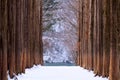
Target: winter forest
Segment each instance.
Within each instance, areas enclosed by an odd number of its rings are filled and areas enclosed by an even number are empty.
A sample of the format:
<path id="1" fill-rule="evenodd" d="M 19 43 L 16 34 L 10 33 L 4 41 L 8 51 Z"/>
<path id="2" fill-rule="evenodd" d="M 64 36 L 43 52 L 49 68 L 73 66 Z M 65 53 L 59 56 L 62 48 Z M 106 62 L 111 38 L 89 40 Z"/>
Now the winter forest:
<path id="1" fill-rule="evenodd" d="M 74 79 L 75 80 L 120 80 L 120 0 L 0 0 L 0 80 L 70 80 Z M 56 64 L 59 66 L 64 64 L 64 67 L 56 67 L 52 65 L 52 69 L 48 66 L 52 64 Z M 55 69 L 55 73 L 56 72 L 53 79 L 45 75 L 52 74 Z M 69 72 L 64 74 L 63 74 L 65 70 Z M 57 76 L 57 72 L 62 74 Z M 59 79 L 58 76 L 64 77 Z M 23 78 L 23 73 L 25 76 L 26 78 Z M 65 76 L 70 77 L 65 79 Z M 27 75 L 28 73 L 30 73 L 30 76 Z M 84 79 L 80 76 L 83 75 Z M 93 78 L 89 77 L 93 75 Z M 67 67 L 71 64 L 72 66 Z M 36 77 L 33 75 L 38 75 Z M 98 79 L 95 77 L 98 76 Z M 43 78 L 48 77 L 45 79 Z M 45 71 L 43 71 L 46 70 L 46 74 Z M 38 71 L 36 72 L 33 71 Z M 41 76 L 43 77 L 38 77 Z"/>

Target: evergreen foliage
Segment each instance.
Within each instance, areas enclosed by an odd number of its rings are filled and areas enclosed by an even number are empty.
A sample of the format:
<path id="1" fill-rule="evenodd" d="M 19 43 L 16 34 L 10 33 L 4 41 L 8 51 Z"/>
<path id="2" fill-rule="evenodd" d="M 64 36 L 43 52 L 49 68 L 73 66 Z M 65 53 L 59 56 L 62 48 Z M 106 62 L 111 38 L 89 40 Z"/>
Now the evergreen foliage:
<path id="1" fill-rule="evenodd" d="M 59 17 L 57 18 L 53 16 L 57 13 L 55 13 L 57 9 L 58 11 L 60 3 L 61 2 L 54 0 L 43 0 L 43 14 L 44 12 L 43 17 L 43 32 L 50 30 L 51 30 L 52 26 L 52 25 L 56 24 L 57 21 L 60 21 L 60 18 Z"/>

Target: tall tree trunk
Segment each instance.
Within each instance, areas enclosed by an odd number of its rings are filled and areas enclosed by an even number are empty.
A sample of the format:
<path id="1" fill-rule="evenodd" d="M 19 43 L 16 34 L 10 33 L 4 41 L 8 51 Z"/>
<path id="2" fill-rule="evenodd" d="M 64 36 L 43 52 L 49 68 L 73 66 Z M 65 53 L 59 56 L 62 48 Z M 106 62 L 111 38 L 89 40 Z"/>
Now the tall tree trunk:
<path id="1" fill-rule="evenodd" d="M 0 76 L 0 80 L 2 80 L 1 76 L 2 78 L 2 55 L 3 43 L 2 39 L 2 35 L 1 31 L 2 33 L 1 28 L 1 21 L 0 23 L 0 66 L 1 64 L 0 69 L 0 73 L 1 71 Z M 0 12 L 0 14 L 1 14 L 1 13 Z"/>
<path id="2" fill-rule="evenodd" d="M 25 68 L 27 67 L 27 62 L 26 64 L 27 59 L 28 55 L 27 57 L 28 49 L 28 39 L 29 41 L 28 34 L 28 0 L 23 0 L 23 10 L 22 10 L 24 14 L 23 17 L 23 30 L 22 28 L 23 32 L 23 51 L 22 49 L 23 55 L 22 68 L 22 72 L 25 72 Z"/>
<path id="3" fill-rule="evenodd" d="M 3 46 L 1 45 L 3 45 L 2 38 L 2 24 L 1 26 L 2 22 L 1 16 L 2 12 L 1 14 L 2 10 L 1 12 L 2 7 L 1 4 L 2 6 L 1 1 L 3 0 L 0 0 L 0 65 L 2 65 L 2 50 Z M 2 66 L 0 66 L 0 73 L 2 70 Z M 0 80 L 1 80 L 1 72 L 0 74 Z"/>
<path id="4" fill-rule="evenodd" d="M 33 15 L 34 19 L 33 17 L 34 21 L 33 19 L 34 31 L 34 36 L 35 34 L 34 38 L 35 36 L 34 43 L 34 48 L 35 46 L 34 53 L 34 58 L 35 64 L 39 64 L 40 59 L 39 61 L 40 57 L 40 55 L 39 54 L 40 52 L 39 49 L 40 51 L 39 47 L 40 43 L 39 45 L 39 37 L 40 37 L 39 33 L 41 25 L 40 24 L 40 0 L 34 0 L 34 11 Z"/>
<path id="5" fill-rule="evenodd" d="M 78 17 L 78 21 L 77 19 L 78 23 L 78 41 L 77 48 L 78 46 L 77 59 L 77 65 L 83 66 L 82 65 L 82 23 L 83 25 L 82 20 L 82 16 L 83 18 L 82 14 L 83 10 L 82 12 L 82 0 L 79 0 L 78 5 L 78 15 L 77 13 Z"/>
<path id="6" fill-rule="evenodd" d="M 80 32 L 81 34 L 80 29 L 80 18 L 81 20 L 80 15 L 80 0 L 79 1 L 78 7 L 79 5 L 78 10 L 78 14 L 77 12 L 78 20 L 77 18 L 78 25 L 77 23 L 78 27 L 78 36 L 77 49 L 78 50 L 77 53 L 76 64 L 81 66 L 81 57 L 80 59 L 81 54 L 80 49 L 81 51 L 80 42 L 81 44 L 80 37 L 81 39 Z"/>
<path id="7" fill-rule="evenodd" d="M 13 1 L 9 0 L 8 3 L 8 15 L 9 13 L 8 18 L 8 27 L 9 25 L 8 30 L 8 52 L 9 56 L 8 57 L 9 65 L 9 69 L 10 77 L 13 77 L 13 73 L 15 73 L 15 35 L 16 21 L 16 0 L 11 0 Z"/>
<path id="8" fill-rule="evenodd" d="M 96 27 L 97 31 L 97 34 L 96 32 L 97 38 L 97 45 L 96 43 L 97 47 L 96 45 L 97 57 L 97 74 L 100 75 L 102 74 L 102 57 L 103 59 L 102 52 L 102 39 L 101 41 L 102 36 L 102 32 L 101 27 L 102 29 L 101 22 L 101 11 L 100 13 L 101 9 L 101 1 L 97 0 L 96 4 L 97 6 L 96 5 L 97 11 L 96 9 L 97 13 L 96 19 L 97 21 L 96 20 L 97 28 Z"/>
<path id="9" fill-rule="evenodd" d="M 119 78 L 118 76 L 119 79 L 117 80 L 120 80 L 120 9 L 119 11 L 120 7 L 120 0 L 117 2 L 117 47 L 118 59 L 118 65 L 119 71 L 118 69 L 118 74 Z"/>
<path id="10" fill-rule="evenodd" d="M 22 33 L 23 29 L 22 31 L 23 23 L 23 10 L 22 12 L 23 8 L 23 0 L 19 1 L 18 1 L 16 5 L 17 5 L 17 14 L 16 12 L 17 16 L 17 20 L 16 18 L 17 22 L 16 27 L 17 25 L 16 32 L 16 54 L 17 52 L 16 57 L 16 71 L 17 73 L 21 73 L 22 71 L 22 62 L 23 50 L 22 52 L 23 48 L 23 33 L 22 35 L 23 31 Z"/>
<path id="11" fill-rule="evenodd" d="M 87 6 L 88 10 L 88 14 L 87 12 L 88 18 L 88 29 L 87 27 L 88 31 L 87 33 L 88 35 L 88 47 L 87 45 L 88 49 L 88 54 L 87 59 L 88 57 L 87 61 L 87 65 L 89 70 L 93 69 L 92 68 L 92 47 L 91 34 L 92 33 L 91 28 L 92 28 L 91 23 L 92 19 L 91 21 L 92 16 L 92 12 L 91 14 L 92 8 L 92 0 L 89 0 L 88 3 L 90 5 Z"/>
<path id="12" fill-rule="evenodd" d="M 118 10 L 117 13 L 117 18 L 118 16 L 117 21 L 118 21 L 117 24 L 118 24 L 117 27 L 117 50 L 119 58 L 118 59 L 119 63 L 118 67 L 119 65 L 119 71 L 118 69 L 119 73 L 119 76 L 118 74 L 119 78 L 118 80 L 120 80 L 120 25 L 119 27 L 120 23 L 120 9 L 119 11 L 120 7 L 120 0 L 118 1 L 117 10 Z"/>
<path id="13" fill-rule="evenodd" d="M 94 0 L 91 0 L 91 36 L 90 34 L 91 38 L 91 56 L 92 60 L 91 67 L 93 71 L 94 67 L 94 53 L 93 55 L 94 47 L 94 41 L 93 43 L 94 37 L 94 11 L 95 9 L 94 4 Z"/>
<path id="14" fill-rule="evenodd" d="M 97 4 L 96 5 L 97 1 L 98 0 L 94 0 L 94 18 L 93 16 L 94 20 L 93 35 L 93 53 L 94 59 L 93 57 L 94 61 L 93 59 L 94 67 L 94 73 L 97 74 L 97 47 L 96 49 L 97 43 L 97 6 L 96 8 Z"/>
<path id="15" fill-rule="evenodd" d="M 32 50 L 31 46 L 32 44 L 32 31 L 31 27 L 33 26 L 33 21 L 32 23 L 33 17 L 32 19 L 33 13 L 33 8 L 32 10 L 33 4 L 32 6 L 33 2 L 32 1 L 34 0 L 27 0 L 28 2 L 27 1 L 28 5 L 28 15 L 27 13 L 28 17 L 28 47 L 27 60 L 27 67 L 30 67 L 33 63 L 33 58 L 31 58 Z"/>
<path id="16" fill-rule="evenodd" d="M 1 33 L 2 37 L 2 44 L 3 42 L 2 49 L 2 63 L 1 67 L 2 65 L 1 74 L 1 80 L 7 80 L 7 76 L 4 75 L 7 75 L 7 25 L 8 27 L 7 23 L 8 25 L 7 20 L 7 2 L 9 1 L 5 0 L 2 0 L 1 3 L 1 20 L 2 18 L 1 22 L 2 34 Z"/>
<path id="17" fill-rule="evenodd" d="M 110 80 L 119 80 L 119 53 L 117 51 L 117 28 L 116 30 L 117 26 L 120 26 L 116 24 L 119 24 L 117 23 L 118 21 L 117 22 L 118 15 L 117 17 L 117 12 L 118 10 L 119 12 L 119 8 L 117 11 L 117 7 L 119 5 L 116 5 L 120 2 L 117 0 L 111 0 L 110 2 L 111 16 L 111 27 L 110 25 L 111 29 L 111 40 L 110 55 L 110 69 L 109 76 Z"/>
<path id="18" fill-rule="evenodd" d="M 40 64 L 43 65 L 43 48 L 42 35 L 42 29 L 43 25 L 42 22 L 43 24 L 42 18 L 43 14 L 42 5 L 43 5 L 42 0 L 40 0 L 40 26 L 39 31 L 40 29 L 39 36 L 39 45 L 40 49 L 39 47 L 40 51 L 39 53 L 40 55 Z"/>
<path id="19" fill-rule="evenodd" d="M 109 73 L 109 67 L 108 69 L 109 65 L 110 51 L 110 1 L 108 0 L 103 0 L 103 6 L 102 4 L 103 8 L 103 12 L 104 10 L 103 17 L 103 75 L 104 77 L 108 77 Z"/>

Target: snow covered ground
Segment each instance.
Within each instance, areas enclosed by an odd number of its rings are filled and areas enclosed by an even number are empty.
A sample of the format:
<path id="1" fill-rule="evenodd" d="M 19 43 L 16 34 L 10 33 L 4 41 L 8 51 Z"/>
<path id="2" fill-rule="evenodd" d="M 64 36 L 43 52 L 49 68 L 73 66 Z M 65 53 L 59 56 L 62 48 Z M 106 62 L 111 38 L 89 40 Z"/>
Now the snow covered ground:
<path id="1" fill-rule="evenodd" d="M 94 77 L 94 75 L 92 71 L 89 71 L 82 68 L 78 66 L 43 66 L 37 65 L 39 66 L 34 66 L 34 67 L 30 69 L 26 69 L 25 72 L 25 74 L 23 74 L 16 76 L 18 79 L 19 80 L 108 80 L 107 78 L 97 77 L 99 76 Z M 8 75 L 8 80 L 13 80 L 15 79 L 10 79 Z"/>

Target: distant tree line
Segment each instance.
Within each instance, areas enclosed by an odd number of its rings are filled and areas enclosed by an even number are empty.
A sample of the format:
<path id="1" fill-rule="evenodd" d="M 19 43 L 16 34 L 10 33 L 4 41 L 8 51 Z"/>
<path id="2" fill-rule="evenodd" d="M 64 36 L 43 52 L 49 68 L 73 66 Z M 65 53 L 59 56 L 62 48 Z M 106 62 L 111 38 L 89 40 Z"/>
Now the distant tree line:
<path id="1" fill-rule="evenodd" d="M 0 0 L 0 80 L 7 80 L 7 70 L 8 72 L 9 70 L 8 74 L 10 74 L 10 77 L 13 78 L 14 76 L 14 74 L 25 72 L 25 68 L 27 68 L 31 67 L 35 64 L 41 64 L 43 63 L 42 46 L 42 0 Z"/>
<path id="2" fill-rule="evenodd" d="M 78 21 L 79 30 L 78 49 L 78 56 L 76 61 L 78 65 L 90 70 L 93 70 L 95 74 L 101 76 L 105 77 L 109 77 L 109 80 L 120 80 L 120 0 L 79 0 L 79 4 Z"/>

